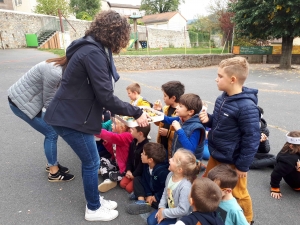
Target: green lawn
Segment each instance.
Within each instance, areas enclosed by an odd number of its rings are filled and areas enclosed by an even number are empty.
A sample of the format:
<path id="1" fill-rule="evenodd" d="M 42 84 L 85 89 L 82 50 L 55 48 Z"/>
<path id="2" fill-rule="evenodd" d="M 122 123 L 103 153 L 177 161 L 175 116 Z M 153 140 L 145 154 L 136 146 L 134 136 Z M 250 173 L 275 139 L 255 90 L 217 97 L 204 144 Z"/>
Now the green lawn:
<path id="1" fill-rule="evenodd" d="M 125 51 L 120 53 L 120 55 L 161 55 L 180 54 L 185 54 L 185 49 L 183 48 L 162 48 L 162 50 L 158 49 L 149 49 L 149 53 L 146 49 L 132 50 L 134 49 L 128 49 Z M 211 52 L 209 48 L 187 48 L 186 50 L 186 54 L 211 54 L 209 53 L 216 54 L 221 54 L 222 50 L 222 48 L 213 48 L 212 47 Z M 65 53 L 64 50 L 58 49 L 39 49 L 43 51 L 48 51 L 58 55 L 62 57 Z M 227 49 L 226 51 L 225 49 L 223 53 L 227 53 Z"/>

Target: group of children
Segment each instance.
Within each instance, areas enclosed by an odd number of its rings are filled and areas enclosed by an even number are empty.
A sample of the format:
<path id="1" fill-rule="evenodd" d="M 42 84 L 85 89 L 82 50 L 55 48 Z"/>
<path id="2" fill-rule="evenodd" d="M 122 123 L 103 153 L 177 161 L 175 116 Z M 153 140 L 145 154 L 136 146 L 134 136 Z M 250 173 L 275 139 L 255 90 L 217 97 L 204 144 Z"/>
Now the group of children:
<path id="1" fill-rule="evenodd" d="M 117 181 L 130 195 L 130 199 L 135 201 L 127 206 L 127 212 L 131 214 L 142 214 L 154 210 L 147 219 L 148 225 L 157 224 L 195 225 L 222 224 L 253 224 L 253 215 L 251 198 L 247 189 L 247 173 L 250 167 L 255 167 L 254 157 L 257 161 L 263 157 L 259 153 L 268 154 L 270 149 L 266 152 L 259 152 L 263 145 L 269 146 L 268 139 L 268 132 L 264 133 L 262 128 L 266 129 L 266 123 L 262 118 L 262 109 L 257 106 L 257 90 L 244 87 L 243 85 L 248 75 L 249 65 L 245 58 L 237 57 L 224 60 L 220 63 L 216 80 L 218 89 L 224 93 L 216 99 L 213 114 L 208 114 L 199 96 L 195 94 L 184 94 L 186 88 L 180 81 L 170 81 L 162 85 L 165 107 L 158 101 L 152 104 L 140 95 L 141 89 L 137 82 L 126 87 L 132 105 L 152 107 L 164 113 L 164 121 L 154 123 L 158 126 L 157 143 L 149 142 L 150 125 L 143 127 L 134 127 L 130 128 L 112 116 L 103 124 L 101 133 L 95 137 L 102 139 L 99 149 L 101 160 L 99 174 L 103 176 L 104 181 L 98 186 L 99 192 L 105 192 L 117 186 Z M 287 134 L 287 142 L 275 160 L 274 156 L 270 155 L 274 169 L 271 178 L 271 196 L 278 199 L 281 197 L 279 186 L 282 177 L 295 190 L 300 190 L 300 131 Z M 209 151 L 209 160 L 203 177 L 197 177 L 203 165 L 201 161 L 203 157 L 204 148 L 207 130 L 207 143 Z"/>

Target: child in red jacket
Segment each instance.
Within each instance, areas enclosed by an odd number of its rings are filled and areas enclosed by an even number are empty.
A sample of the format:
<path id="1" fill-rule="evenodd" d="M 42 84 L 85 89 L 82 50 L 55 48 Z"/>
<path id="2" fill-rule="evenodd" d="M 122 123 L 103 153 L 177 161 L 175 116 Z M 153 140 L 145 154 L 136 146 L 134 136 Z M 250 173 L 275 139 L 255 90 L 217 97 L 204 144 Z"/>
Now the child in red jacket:
<path id="1" fill-rule="evenodd" d="M 103 144 L 104 146 L 112 156 L 110 159 L 103 157 L 100 158 L 100 162 L 101 162 L 99 171 L 102 176 L 104 180 L 98 187 L 99 192 L 105 192 L 117 186 L 117 181 L 120 181 L 125 174 L 128 155 L 129 150 L 129 146 L 133 139 L 128 127 L 124 124 L 117 120 L 115 122 L 112 126 L 112 132 L 102 129 L 100 134 L 95 136 L 103 139 Z"/>

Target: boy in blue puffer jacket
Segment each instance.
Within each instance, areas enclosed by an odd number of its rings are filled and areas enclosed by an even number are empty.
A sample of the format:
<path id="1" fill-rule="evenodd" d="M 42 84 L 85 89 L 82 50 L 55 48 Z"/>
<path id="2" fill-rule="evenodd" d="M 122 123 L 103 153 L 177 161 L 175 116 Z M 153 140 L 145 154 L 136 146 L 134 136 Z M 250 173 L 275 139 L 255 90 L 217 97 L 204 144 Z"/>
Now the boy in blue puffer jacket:
<path id="1" fill-rule="evenodd" d="M 171 152 L 172 150 L 172 157 L 179 148 L 184 148 L 193 152 L 196 158 L 200 161 L 202 160 L 204 146 L 205 134 L 205 129 L 199 119 L 198 113 L 202 110 L 202 101 L 198 95 L 189 93 L 191 94 L 185 94 L 181 96 L 179 100 L 179 104 L 176 108 L 176 113 L 177 117 L 169 117 L 165 115 L 164 118 L 163 123 L 172 125 L 175 131 L 172 143 Z"/>
<path id="2" fill-rule="evenodd" d="M 239 204 L 243 210 L 247 220 L 250 224 L 253 218 L 252 201 L 247 189 L 247 173 L 257 151 L 260 141 L 260 129 L 259 125 L 260 119 L 260 113 L 257 104 L 257 96 L 258 90 L 242 87 L 249 73 L 249 65 L 246 59 L 242 57 L 233 57 L 235 58 L 225 59 L 219 64 L 218 73 L 216 80 L 218 89 L 224 93 L 216 99 L 213 114 L 209 115 L 204 110 L 200 113 L 199 118 L 204 125 L 211 128 L 211 130 L 208 135 L 208 144 L 210 156 L 205 174 L 202 176 L 207 176 L 208 172 L 217 165 L 221 163 L 229 164 L 237 173 L 239 178 L 236 186 L 233 190 L 233 196 L 237 199 Z"/>

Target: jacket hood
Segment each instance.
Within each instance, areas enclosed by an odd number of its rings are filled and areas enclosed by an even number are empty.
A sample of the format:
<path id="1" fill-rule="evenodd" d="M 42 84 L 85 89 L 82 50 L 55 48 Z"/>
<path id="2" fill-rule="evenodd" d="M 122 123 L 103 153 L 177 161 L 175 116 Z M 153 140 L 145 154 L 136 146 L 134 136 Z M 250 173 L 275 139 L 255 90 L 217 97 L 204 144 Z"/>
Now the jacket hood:
<path id="1" fill-rule="evenodd" d="M 252 100 L 256 105 L 258 101 L 257 95 L 258 91 L 259 90 L 250 88 L 244 87 L 243 88 L 241 93 L 235 95 L 229 96 L 228 101 L 235 101 L 241 99 L 248 99 Z M 222 95 L 223 98 L 228 96 L 226 92 L 225 91 Z"/>
<path id="2" fill-rule="evenodd" d="M 109 60 L 111 73 L 115 81 L 115 82 L 119 80 L 120 77 L 116 70 L 113 59 L 111 49 L 108 48 L 108 57 L 105 50 L 105 49 L 100 42 L 95 41 L 95 39 L 91 36 L 85 36 L 83 37 L 78 39 L 72 42 L 68 47 L 66 51 L 66 56 L 68 60 L 70 60 L 74 53 L 82 47 L 90 44 L 94 45 L 100 49 L 100 51 L 102 51 L 105 56 L 107 56 Z"/>
<path id="3" fill-rule="evenodd" d="M 206 213 L 196 214 L 196 218 L 198 216 L 202 217 L 203 220 L 202 219 L 203 224 L 218 225 L 222 225 L 224 224 L 218 217 L 216 213 L 217 212 L 209 212 L 211 213 Z M 206 221 L 203 221 L 204 219 Z"/>

